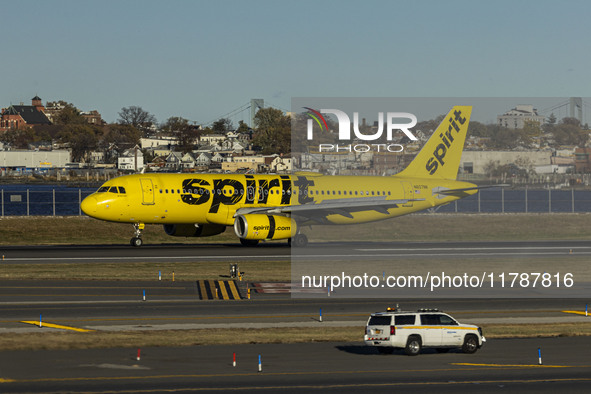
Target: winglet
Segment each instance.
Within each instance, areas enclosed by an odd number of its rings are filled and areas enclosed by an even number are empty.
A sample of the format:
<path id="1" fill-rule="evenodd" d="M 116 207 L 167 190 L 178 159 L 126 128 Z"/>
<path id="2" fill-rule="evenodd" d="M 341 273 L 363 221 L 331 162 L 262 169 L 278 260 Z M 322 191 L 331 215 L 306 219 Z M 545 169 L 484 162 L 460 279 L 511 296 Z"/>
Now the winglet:
<path id="1" fill-rule="evenodd" d="M 456 179 L 463 150 L 472 108 L 471 106 L 454 106 L 444 119 L 424 146 L 407 168 L 396 175 L 403 177 L 412 177 L 442 179 Z"/>

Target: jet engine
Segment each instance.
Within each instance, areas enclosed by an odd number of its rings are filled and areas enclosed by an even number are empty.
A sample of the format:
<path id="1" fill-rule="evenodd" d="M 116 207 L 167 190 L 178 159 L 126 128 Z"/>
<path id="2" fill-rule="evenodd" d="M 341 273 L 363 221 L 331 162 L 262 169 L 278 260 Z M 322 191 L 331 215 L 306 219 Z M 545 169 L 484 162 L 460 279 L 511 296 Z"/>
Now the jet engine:
<path id="1" fill-rule="evenodd" d="M 226 226 L 217 224 L 164 224 L 163 226 L 166 234 L 170 236 L 183 237 L 200 237 L 213 236 L 221 233 L 226 230 Z"/>
<path id="2" fill-rule="evenodd" d="M 236 235 L 242 239 L 251 240 L 262 240 L 269 239 L 276 240 L 292 238 L 297 233 L 297 225 L 291 218 L 283 216 L 274 215 L 252 214 L 246 214 L 244 215 L 238 215 L 235 220 L 234 227 Z"/>

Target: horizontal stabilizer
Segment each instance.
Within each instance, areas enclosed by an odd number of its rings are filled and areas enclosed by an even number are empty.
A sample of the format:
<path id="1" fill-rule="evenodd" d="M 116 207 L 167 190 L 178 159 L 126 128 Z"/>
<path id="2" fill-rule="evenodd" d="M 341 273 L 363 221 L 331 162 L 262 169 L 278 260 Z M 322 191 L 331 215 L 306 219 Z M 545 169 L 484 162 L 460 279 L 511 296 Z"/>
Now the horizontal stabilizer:
<path id="1" fill-rule="evenodd" d="M 499 187 L 508 187 L 512 185 L 506 184 L 500 184 L 498 185 L 489 185 L 479 186 L 467 188 L 452 189 L 442 188 L 437 188 L 433 189 L 433 194 L 437 194 L 447 196 L 464 197 L 468 194 L 465 192 L 471 191 Z"/>

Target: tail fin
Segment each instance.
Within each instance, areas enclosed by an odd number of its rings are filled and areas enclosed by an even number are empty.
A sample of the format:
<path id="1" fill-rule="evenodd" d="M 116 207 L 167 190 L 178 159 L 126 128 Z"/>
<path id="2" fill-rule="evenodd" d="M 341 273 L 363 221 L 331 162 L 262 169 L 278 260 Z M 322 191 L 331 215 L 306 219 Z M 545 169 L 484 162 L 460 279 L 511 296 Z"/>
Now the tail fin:
<path id="1" fill-rule="evenodd" d="M 442 179 L 456 179 L 458 171 L 472 109 L 472 106 L 454 106 L 444 119 L 424 146 L 407 168 L 396 175 L 403 177 L 412 177 Z"/>

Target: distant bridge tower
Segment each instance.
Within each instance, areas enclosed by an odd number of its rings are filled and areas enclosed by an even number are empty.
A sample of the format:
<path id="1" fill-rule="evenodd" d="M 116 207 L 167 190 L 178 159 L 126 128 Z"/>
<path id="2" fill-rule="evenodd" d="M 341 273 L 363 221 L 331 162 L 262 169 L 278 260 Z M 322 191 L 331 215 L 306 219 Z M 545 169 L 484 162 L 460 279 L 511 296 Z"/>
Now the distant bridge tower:
<path id="1" fill-rule="evenodd" d="M 580 97 L 571 97 L 569 100 L 569 108 L 570 112 L 569 117 L 578 119 L 581 125 L 583 124 L 582 107 L 582 98 Z M 576 111 L 576 116 L 575 113 L 575 109 Z"/>
<path id="2" fill-rule="evenodd" d="M 250 108 L 251 112 L 250 121 L 250 125 L 249 125 L 252 129 L 254 126 L 254 118 L 256 114 L 256 113 L 259 109 L 264 108 L 264 99 L 251 99 L 251 104 Z"/>

